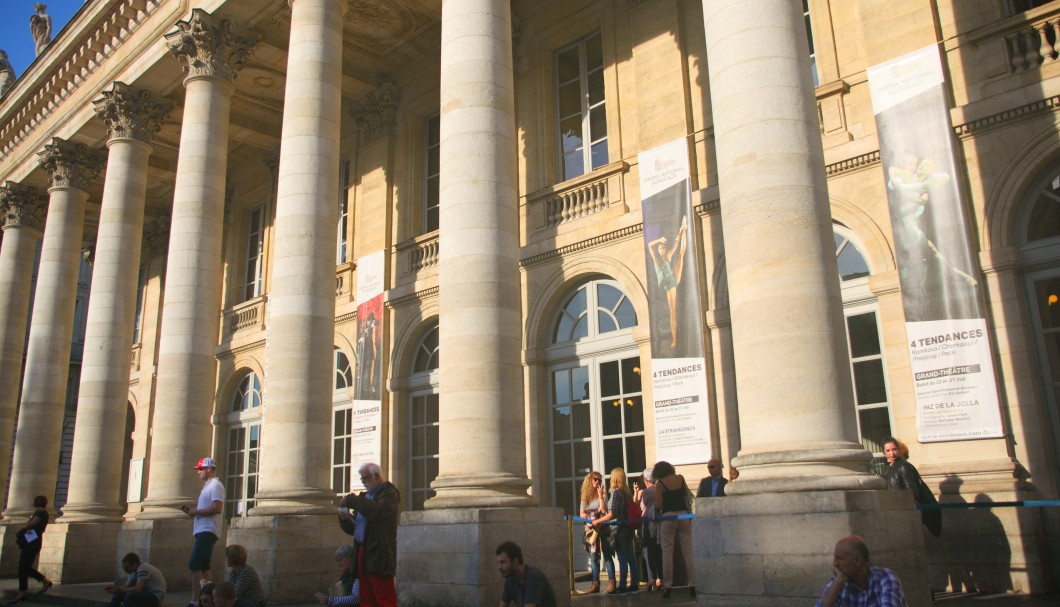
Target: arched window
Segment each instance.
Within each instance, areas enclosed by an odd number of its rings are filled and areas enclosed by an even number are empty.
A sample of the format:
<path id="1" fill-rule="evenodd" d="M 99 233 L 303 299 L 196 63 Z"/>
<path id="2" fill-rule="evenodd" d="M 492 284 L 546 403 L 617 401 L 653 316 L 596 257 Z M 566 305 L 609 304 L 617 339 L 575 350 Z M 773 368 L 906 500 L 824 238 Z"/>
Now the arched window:
<path id="1" fill-rule="evenodd" d="M 332 405 L 333 437 L 332 462 L 332 489 L 338 495 L 344 496 L 352 490 L 351 482 L 353 469 L 352 455 L 353 433 L 353 406 L 352 391 L 353 383 L 352 366 L 348 357 L 337 345 L 334 349 L 333 366 L 334 375 Z"/>
<path id="2" fill-rule="evenodd" d="M 261 383 L 257 374 L 253 371 L 248 371 L 239 381 L 232 397 L 227 422 L 228 430 L 226 447 L 227 453 L 224 470 L 226 491 L 225 510 L 225 518 L 246 516 L 247 511 L 254 506 L 259 474 L 259 457 L 261 446 L 261 414 L 262 396 Z"/>
<path id="3" fill-rule="evenodd" d="M 414 350 L 412 368 L 413 372 L 408 381 L 410 401 L 409 417 L 410 441 L 409 463 L 410 497 L 410 509 L 422 510 L 424 502 L 436 494 L 430 485 L 438 474 L 439 432 L 439 403 L 438 388 L 439 346 L 438 326 L 436 322 L 426 333 Z"/>
<path id="4" fill-rule="evenodd" d="M 549 391 L 554 505 L 576 514 L 578 494 L 583 476 L 590 471 L 598 471 L 607 476 L 611 468 L 622 467 L 635 477 L 646 465 L 643 403 L 639 349 L 631 335 L 637 319 L 632 303 L 616 281 L 604 277 L 584 283 L 565 300 L 552 326 L 553 343 L 547 350 L 550 386 Z"/>
<path id="5" fill-rule="evenodd" d="M 859 435 L 865 448 L 882 461 L 882 440 L 891 434 L 892 425 L 886 374 L 886 364 L 882 345 L 878 304 L 868 285 L 868 277 L 871 273 L 867 260 L 853 240 L 854 234 L 842 224 L 833 224 L 837 264 L 841 281 L 847 335 Z"/>
<path id="6" fill-rule="evenodd" d="M 1053 166 L 1039 176 L 1022 206 L 1017 225 L 1025 295 L 1028 303 L 1029 315 L 1035 338 L 1038 366 L 1052 430 L 1053 442 L 1056 455 L 1060 458 L 1060 166 Z"/>

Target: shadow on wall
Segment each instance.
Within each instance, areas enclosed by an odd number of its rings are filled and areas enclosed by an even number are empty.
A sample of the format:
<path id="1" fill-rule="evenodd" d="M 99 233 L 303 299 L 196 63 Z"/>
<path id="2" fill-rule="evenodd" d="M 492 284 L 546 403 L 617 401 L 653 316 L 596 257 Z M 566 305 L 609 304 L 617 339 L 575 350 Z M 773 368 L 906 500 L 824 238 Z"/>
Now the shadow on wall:
<path id="1" fill-rule="evenodd" d="M 990 508 L 972 508 L 968 509 L 943 510 L 943 532 L 937 539 L 925 530 L 924 537 L 930 571 L 931 587 L 937 591 L 951 589 L 956 592 L 1005 592 L 1013 589 L 1011 572 L 1012 560 L 1012 549 L 1009 538 L 999 517 Z M 940 503 L 968 503 L 959 491 L 963 481 L 957 475 L 950 475 L 940 483 L 941 493 Z M 991 497 L 979 492 L 972 503 L 992 503 Z"/>

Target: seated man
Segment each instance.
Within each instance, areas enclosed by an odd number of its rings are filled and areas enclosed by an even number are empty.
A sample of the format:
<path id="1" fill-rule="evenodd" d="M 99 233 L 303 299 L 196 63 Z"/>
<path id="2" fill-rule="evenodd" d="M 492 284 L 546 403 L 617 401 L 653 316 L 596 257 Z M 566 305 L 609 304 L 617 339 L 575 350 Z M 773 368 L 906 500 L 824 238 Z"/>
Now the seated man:
<path id="1" fill-rule="evenodd" d="M 512 603 L 522 607 L 556 607 L 557 603 L 555 594 L 548 580 L 539 569 L 525 565 L 520 547 L 509 541 L 499 545 L 496 550 L 498 570 L 505 579 L 505 584 L 501 600 L 500 607 L 506 607 Z"/>
<path id="2" fill-rule="evenodd" d="M 854 607 L 862 605 L 871 605 L 881 607 L 908 607 L 900 581 L 893 571 L 869 564 L 869 550 L 863 539 L 858 536 L 848 536 L 839 540 L 835 546 L 833 558 L 834 577 L 825 585 L 821 600 L 817 603 L 817 607 Z"/>
<path id="3" fill-rule="evenodd" d="M 159 569 L 141 560 L 137 553 L 127 553 L 121 561 L 121 567 L 128 577 L 124 585 L 108 585 L 104 589 L 114 595 L 110 602 L 110 607 L 160 607 L 166 592 L 166 583 L 164 577 Z"/>
<path id="4" fill-rule="evenodd" d="M 342 545 L 335 551 L 335 560 L 341 571 L 340 579 L 329 589 L 329 593 L 318 592 L 315 596 L 320 604 L 330 607 L 340 606 L 344 607 L 360 605 L 360 585 L 356 575 L 355 558 L 355 553 L 352 545 Z"/>

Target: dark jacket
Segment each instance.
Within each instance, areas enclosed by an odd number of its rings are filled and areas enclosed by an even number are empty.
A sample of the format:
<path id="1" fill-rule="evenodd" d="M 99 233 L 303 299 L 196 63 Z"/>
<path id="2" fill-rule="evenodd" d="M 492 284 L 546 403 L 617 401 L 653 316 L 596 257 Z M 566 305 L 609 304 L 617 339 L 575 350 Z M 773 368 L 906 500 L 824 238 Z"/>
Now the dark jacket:
<path id="1" fill-rule="evenodd" d="M 697 498 L 706 497 L 713 497 L 709 494 L 711 493 L 712 477 L 708 476 L 700 480 L 696 495 Z M 728 481 L 723 477 L 719 479 L 718 493 L 716 497 L 722 497 L 726 496 L 725 487 Z"/>
<path id="2" fill-rule="evenodd" d="M 906 460 L 900 457 L 888 468 L 885 478 L 890 490 L 902 490 L 909 491 L 917 504 L 937 504 L 938 502 L 931 491 L 924 482 L 915 467 Z M 936 509 L 921 510 L 922 522 L 934 536 L 938 537 L 941 532 L 941 511 Z"/>
<path id="3" fill-rule="evenodd" d="M 356 495 L 351 493 L 343 499 L 342 504 L 367 518 L 364 540 L 362 544 L 364 561 L 362 565 L 364 573 L 375 576 L 394 576 L 396 572 L 396 560 L 397 528 L 400 511 L 400 494 L 396 486 L 386 481 L 374 498 L 368 497 L 366 492 Z"/>

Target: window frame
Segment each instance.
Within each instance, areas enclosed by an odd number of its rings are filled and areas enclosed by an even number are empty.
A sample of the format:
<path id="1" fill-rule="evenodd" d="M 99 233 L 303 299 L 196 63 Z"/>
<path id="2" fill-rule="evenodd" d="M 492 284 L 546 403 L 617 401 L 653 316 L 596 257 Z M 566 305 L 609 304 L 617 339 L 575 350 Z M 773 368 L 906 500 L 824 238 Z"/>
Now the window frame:
<path id="1" fill-rule="evenodd" d="M 440 223 L 440 113 L 425 118 L 424 125 L 423 190 L 423 199 L 420 234 L 424 234 L 437 231 Z M 431 159 L 435 160 L 435 172 L 431 170 Z"/>
<path id="2" fill-rule="evenodd" d="M 344 264 L 349 261 L 349 193 L 351 174 L 351 161 L 347 159 L 341 159 L 339 167 L 339 190 L 337 196 L 338 213 L 337 224 L 336 265 Z"/>
<path id="3" fill-rule="evenodd" d="M 557 49 L 553 55 L 552 64 L 553 72 L 552 87 L 554 107 L 554 127 L 556 136 L 557 162 L 557 171 L 561 182 L 586 175 L 608 164 L 610 160 L 610 129 L 608 125 L 607 82 L 607 64 L 602 30 L 596 30 L 580 38 Z M 582 149 L 581 154 L 581 172 L 574 174 L 567 174 L 566 157 L 564 147 L 563 122 L 568 119 L 573 118 L 575 114 L 562 115 L 561 88 L 576 81 L 580 84 L 580 132 Z M 578 78 L 560 82 L 560 55 L 572 49 L 578 49 Z M 589 69 L 587 65 L 587 43 L 595 39 L 599 41 L 599 54 L 601 58 L 601 65 L 597 68 Z M 602 91 L 600 102 L 595 103 L 590 102 L 590 89 L 589 78 L 598 71 L 601 73 Z M 604 114 L 602 137 L 596 137 L 592 129 L 592 110 L 601 110 Z M 602 142 L 605 156 L 600 163 L 593 163 L 593 147 Z"/>
<path id="4" fill-rule="evenodd" d="M 246 212 L 247 224 L 246 257 L 246 266 L 242 301 L 248 301 L 264 294 L 264 253 L 265 245 L 266 205 L 260 204 L 253 207 Z M 255 213 L 260 214 L 255 224 Z"/>
<path id="5" fill-rule="evenodd" d="M 433 398 L 437 401 L 440 395 L 440 343 L 437 335 L 439 327 L 436 321 L 431 328 L 424 332 L 409 353 L 408 368 L 412 371 L 407 379 L 408 394 L 407 401 L 408 427 L 408 480 L 409 510 L 419 510 L 422 503 L 434 496 L 435 492 L 430 485 L 437 476 L 426 479 L 426 483 L 420 486 L 415 483 L 415 466 L 417 461 L 434 460 L 435 471 L 438 469 L 439 452 L 432 453 L 426 448 L 427 444 L 418 445 L 415 439 L 416 428 L 421 427 L 428 428 L 433 427 L 438 429 L 435 435 L 437 447 L 440 433 L 440 409 L 434 422 L 417 423 L 416 414 L 416 398 Z M 421 368 L 416 365 L 421 353 L 428 350 L 427 366 Z M 426 344 L 433 337 L 434 348 L 427 348 Z M 430 476 L 430 464 L 425 478 Z M 421 452 L 417 447 L 424 447 Z M 424 434 L 430 433 L 429 428 Z M 435 366 L 430 366 L 433 360 Z M 422 497 L 422 502 L 417 498 Z"/>

